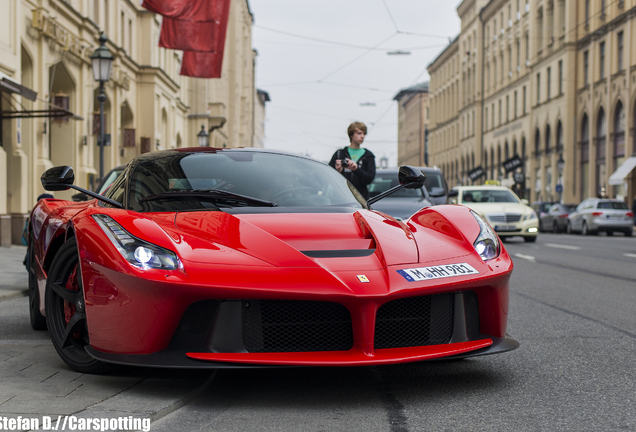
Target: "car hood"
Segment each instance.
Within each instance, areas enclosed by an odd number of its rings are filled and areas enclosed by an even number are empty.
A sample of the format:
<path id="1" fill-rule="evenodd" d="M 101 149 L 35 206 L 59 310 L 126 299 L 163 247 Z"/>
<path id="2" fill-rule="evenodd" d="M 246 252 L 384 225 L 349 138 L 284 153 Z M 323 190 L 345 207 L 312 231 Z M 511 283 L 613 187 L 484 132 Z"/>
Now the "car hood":
<path id="1" fill-rule="evenodd" d="M 412 234 L 404 224 L 372 211 L 363 210 L 352 213 L 318 214 L 247 214 L 235 215 L 219 212 L 199 212 L 177 213 L 171 227 L 161 220 L 154 220 L 167 231 L 174 230 L 181 240 L 176 245 L 180 256 L 184 261 L 233 265 L 254 265 L 284 267 L 322 267 L 321 260 L 329 261 L 333 271 L 364 267 L 378 269 L 391 265 L 417 263 L 419 258 L 417 245 Z"/>
<path id="2" fill-rule="evenodd" d="M 526 214 L 531 212 L 532 210 L 530 207 L 520 203 L 464 203 L 464 205 L 472 209 L 478 213 L 482 215 L 486 215 L 496 213 L 507 213 Z"/>

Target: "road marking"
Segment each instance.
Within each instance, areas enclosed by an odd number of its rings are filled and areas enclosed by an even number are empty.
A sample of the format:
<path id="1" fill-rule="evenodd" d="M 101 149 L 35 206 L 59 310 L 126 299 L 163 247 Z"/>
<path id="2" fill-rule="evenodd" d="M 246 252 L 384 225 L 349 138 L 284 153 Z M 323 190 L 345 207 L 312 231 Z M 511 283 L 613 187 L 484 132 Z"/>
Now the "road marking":
<path id="1" fill-rule="evenodd" d="M 635 258 L 636 258 L 636 254 L 629 253 L 625 253 L 624 256 Z"/>
<path id="2" fill-rule="evenodd" d="M 556 244 L 550 243 L 546 243 L 545 246 L 555 248 L 565 249 L 572 250 L 581 250 L 581 247 L 566 245 Z"/>
<path id="3" fill-rule="evenodd" d="M 535 262 L 535 257 L 533 256 L 516 253 L 514 256 L 527 260 L 531 262 Z"/>

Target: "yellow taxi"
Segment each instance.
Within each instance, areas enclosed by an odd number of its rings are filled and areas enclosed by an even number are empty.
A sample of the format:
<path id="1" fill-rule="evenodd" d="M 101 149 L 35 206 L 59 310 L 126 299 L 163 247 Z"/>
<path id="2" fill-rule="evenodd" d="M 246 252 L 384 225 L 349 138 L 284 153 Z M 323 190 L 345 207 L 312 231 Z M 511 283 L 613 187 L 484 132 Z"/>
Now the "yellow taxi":
<path id="1" fill-rule="evenodd" d="M 452 189 L 449 194 L 449 203 L 465 205 L 485 218 L 502 240 L 512 237 L 521 236 L 525 242 L 535 242 L 537 238 L 539 221 L 536 212 L 526 204 L 508 187 L 492 185 L 484 185 L 480 186 L 459 186 Z"/>

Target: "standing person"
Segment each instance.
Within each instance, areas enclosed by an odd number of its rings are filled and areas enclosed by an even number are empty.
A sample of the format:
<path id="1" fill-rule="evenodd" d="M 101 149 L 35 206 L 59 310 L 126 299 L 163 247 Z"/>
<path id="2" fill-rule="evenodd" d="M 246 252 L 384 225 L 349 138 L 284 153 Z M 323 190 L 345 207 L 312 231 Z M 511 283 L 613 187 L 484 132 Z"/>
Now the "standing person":
<path id="1" fill-rule="evenodd" d="M 375 157 L 373 153 L 367 149 L 360 148 L 363 142 L 367 132 L 367 128 L 362 122 L 355 122 L 350 124 L 347 131 L 350 141 L 350 145 L 336 151 L 333 155 L 329 164 L 338 171 L 352 183 L 365 199 L 368 199 L 368 185 L 373 181 L 376 172 Z"/>

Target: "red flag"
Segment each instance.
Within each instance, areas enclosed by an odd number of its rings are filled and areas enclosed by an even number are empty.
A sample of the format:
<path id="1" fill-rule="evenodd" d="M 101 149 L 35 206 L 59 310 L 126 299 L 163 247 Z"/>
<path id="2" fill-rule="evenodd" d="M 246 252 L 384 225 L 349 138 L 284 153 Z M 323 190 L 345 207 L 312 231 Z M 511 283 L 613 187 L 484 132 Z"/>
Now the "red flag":
<path id="1" fill-rule="evenodd" d="M 221 76 L 223 51 L 216 53 L 189 51 L 184 51 L 183 54 L 182 65 L 180 75 L 201 78 L 220 78 Z"/>
<path id="2" fill-rule="evenodd" d="M 163 15 L 163 19 L 159 44 L 161 47 L 178 50 L 183 50 L 183 60 L 180 75 L 205 78 L 219 78 L 221 74 L 223 55 L 229 16 L 230 0 L 143 0 L 142 6 L 152 12 Z"/>
<path id="3" fill-rule="evenodd" d="M 226 8 L 229 6 L 229 0 L 143 0 L 142 6 L 152 12 L 168 17 L 182 20 L 202 22 L 221 21 L 225 15 Z"/>
<path id="4" fill-rule="evenodd" d="M 193 22 L 164 17 L 162 24 L 159 42 L 159 46 L 177 50 L 191 51 L 214 52 L 222 51 L 225 40 L 226 27 L 215 22 Z"/>

